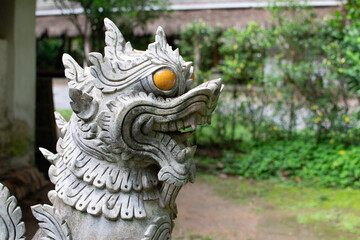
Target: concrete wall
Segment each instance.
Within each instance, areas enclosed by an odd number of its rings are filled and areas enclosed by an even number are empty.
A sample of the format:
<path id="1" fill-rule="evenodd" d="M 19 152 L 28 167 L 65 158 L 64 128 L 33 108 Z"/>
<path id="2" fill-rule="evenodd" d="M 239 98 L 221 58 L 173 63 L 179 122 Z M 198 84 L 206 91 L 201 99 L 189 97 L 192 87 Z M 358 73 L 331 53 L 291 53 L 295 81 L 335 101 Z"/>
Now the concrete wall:
<path id="1" fill-rule="evenodd" d="M 0 176 L 4 177 L 4 175 L 12 171 L 33 165 L 34 161 L 35 119 L 36 93 L 36 62 L 35 13 L 36 0 L 1 0 L 0 17 Z"/>
<path id="2" fill-rule="evenodd" d="M 0 76 L 6 74 L 5 93 L 5 105 L 7 113 L 7 117 L 11 122 L 15 120 L 24 121 L 28 126 L 30 130 L 30 136 L 34 139 L 35 121 L 35 96 L 36 76 L 35 29 L 35 12 L 36 0 L 2 0 L 0 11 L 0 38 L 5 44 L 5 51 L 3 45 L 0 54 L 6 53 L 6 57 L 7 62 L 6 73 L 3 73 L 4 69 L 0 69 Z M 0 59 L 4 59 L 2 55 Z"/>

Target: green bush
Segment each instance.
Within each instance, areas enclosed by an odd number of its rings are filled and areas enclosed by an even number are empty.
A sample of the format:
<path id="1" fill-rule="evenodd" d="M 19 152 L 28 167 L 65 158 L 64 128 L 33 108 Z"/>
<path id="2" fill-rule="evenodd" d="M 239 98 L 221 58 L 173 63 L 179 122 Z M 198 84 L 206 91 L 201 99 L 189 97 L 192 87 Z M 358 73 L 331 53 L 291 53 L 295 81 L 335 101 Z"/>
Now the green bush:
<path id="1" fill-rule="evenodd" d="M 201 83 L 209 79 L 205 78 L 211 74 L 209 70 L 217 64 L 218 60 L 218 50 L 219 44 L 218 40 L 220 35 L 222 31 L 220 26 L 213 27 L 206 23 L 202 19 L 198 19 L 192 23 L 185 27 L 185 28 L 180 34 L 179 48 L 181 49 L 181 53 L 185 60 L 193 62 L 194 68 L 195 80 L 197 83 Z"/>
<path id="2" fill-rule="evenodd" d="M 267 29 L 254 22 L 249 23 L 245 29 L 239 30 L 232 28 L 224 31 L 219 43 L 222 62 L 218 68 L 222 73 L 222 77 L 227 86 L 222 94 L 220 103 L 214 115 L 212 126 L 201 129 L 196 136 L 198 144 L 221 147 L 225 153 L 220 161 L 208 158 L 201 158 L 198 164 L 211 166 L 211 169 L 221 170 L 225 173 L 234 174 L 249 178 L 264 179 L 276 177 L 326 186 L 353 187 L 360 187 L 359 181 L 360 167 L 359 159 L 360 121 L 360 108 L 354 110 L 350 103 L 359 102 L 360 86 L 360 57 L 359 53 L 360 39 L 360 6 L 358 1 L 351 0 L 346 3 L 344 10 L 324 19 L 317 16 L 311 8 L 290 0 L 288 7 L 276 6 L 269 8 L 272 15 L 272 25 Z M 193 31 L 188 37 L 200 33 L 205 36 L 204 45 L 210 38 L 210 31 Z M 204 52 L 202 56 L 209 66 L 213 66 L 212 58 Z M 209 79 L 211 72 L 204 72 L 201 79 Z M 204 23 L 199 23 L 202 30 L 208 29 Z M 204 48 L 209 55 L 212 50 Z"/>
<path id="3" fill-rule="evenodd" d="M 329 54 L 330 49 L 334 49 L 334 41 L 332 28 L 322 19 L 315 14 L 310 8 L 294 3 L 288 8 L 277 7 L 272 9 L 272 13 L 274 24 L 272 30 L 275 37 L 274 51 L 276 54 L 276 64 L 275 69 L 279 73 L 274 77 L 270 78 L 272 85 L 277 87 L 282 96 L 281 100 L 277 104 L 279 111 L 287 121 L 283 124 L 287 129 L 290 137 L 297 127 L 299 115 L 308 115 L 304 118 L 306 127 L 315 131 L 317 141 L 328 138 L 331 131 L 348 130 L 341 127 L 344 122 L 338 122 L 339 118 L 348 115 L 348 100 L 350 96 L 347 87 L 347 83 L 334 74 L 334 70 L 328 57 L 333 57 L 334 53 Z M 346 107 L 341 107 L 343 103 Z M 340 57 L 339 61 L 343 61 Z"/>
<path id="4" fill-rule="evenodd" d="M 40 69 L 58 69 L 62 68 L 61 58 L 62 52 L 63 54 L 64 48 L 63 39 L 59 38 L 56 38 L 52 39 L 46 39 L 38 40 L 37 43 L 37 68 Z"/>
<path id="5" fill-rule="evenodd" d="M 356 92 L 359 96 L 360 84 L 359 78 L 360 70 L 360 57 L 359 53 L 360 47 L 360 33 L 359 29 L 360 25 L 360 5 L 358 0 L 350 0 L 343 4 L 343 8 L 342 11 L 336 10 L 334 15 L 327 21 L 329 30 L 331 28 L 333 43 L 330 48 L 326 49 L 329 56 L 329 60 L 335 76 L 336 75 L 348 83 L 351 91 Z"/>
<path id="6" fill-rule="evenodd" d="M 222 70 L 225 83 L 246 84 L 250 82 L 260 84 L 262 84 L 264 80 L 264 68 L 265 60 L 269 53 L 270 48 L 272 45 L 272 39 L 269 31 L 255 22 L 249 22 L 245 29 L 239 31 L 233 27 L 225 31 L 222 36 L 220 52 L 224 57 L 224 61 L 220 68 Z"/>
<path id="7" fill-rule="evenodd" d="M 222 166 L 220 170 L 224 173 L 239 175 L 246 178 L 261 179 L 267 179 L 275 177 L 279 178 L 305 182 L 306 183 L 329 187 L 360 187 L 360 148 L 356 146 L 347 146 L 337 143 L 330 144 L 328 143 L 316 143 L 315 138 L 309 141 L 309 136 L 305 136 L 291 141 L 285 140 L 276 140 L 263 143 L 262 145 L 251 149 L 248 154 L 238 153 L 231 151 L 226 152 L 222 158 L 217 161 L 218 166 Z M 215 163 L 208 158 L 200 158 L 200 164 L 210 164 Z"/>

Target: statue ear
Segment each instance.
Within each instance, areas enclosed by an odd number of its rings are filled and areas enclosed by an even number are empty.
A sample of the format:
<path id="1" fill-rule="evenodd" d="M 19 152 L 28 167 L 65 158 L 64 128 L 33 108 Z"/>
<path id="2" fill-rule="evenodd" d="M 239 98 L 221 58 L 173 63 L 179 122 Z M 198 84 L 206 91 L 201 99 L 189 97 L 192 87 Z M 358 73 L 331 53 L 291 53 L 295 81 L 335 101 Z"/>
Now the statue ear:
<path id="1" fill-rule="evenodd" d="M 70 105 L 71 105 L 72 110 L 76 113 L 79 118 L 85 121 L 87 121 L 94 117 L 98 110 L 98 103 L 93 99 L 94 98 L 86 93 L 85 93 L 78 89 L 74 88 L 69 88 L 69 95 L 71 99 Z"/>

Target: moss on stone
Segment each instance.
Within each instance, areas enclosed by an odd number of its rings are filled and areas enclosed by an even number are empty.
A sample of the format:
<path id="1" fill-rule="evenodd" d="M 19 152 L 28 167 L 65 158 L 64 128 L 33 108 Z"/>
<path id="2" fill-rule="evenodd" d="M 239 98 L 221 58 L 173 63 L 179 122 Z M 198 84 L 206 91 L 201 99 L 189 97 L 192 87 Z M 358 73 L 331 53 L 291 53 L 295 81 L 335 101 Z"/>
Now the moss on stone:
<path id="1" fill-rule="evenodd" d="M 31 140 L 30 134 L 30 130 L 28 124 L 23 121 L 15 120 L 8 128 L 0 130 L 0 157 L 11 157 L 22 156 L 29 152 L 29 148 L 34 144 Z"/>

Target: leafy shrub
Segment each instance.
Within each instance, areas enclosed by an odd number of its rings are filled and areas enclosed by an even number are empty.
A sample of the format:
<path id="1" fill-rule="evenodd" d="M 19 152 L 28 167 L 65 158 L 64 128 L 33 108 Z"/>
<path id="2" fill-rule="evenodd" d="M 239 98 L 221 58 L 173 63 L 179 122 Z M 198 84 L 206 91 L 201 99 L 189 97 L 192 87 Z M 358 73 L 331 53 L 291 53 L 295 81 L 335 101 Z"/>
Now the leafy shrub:
<path id="1" fill-rule="evenodd" d="M 330 132 L 336 130 L 342 129 L 337 125 L 339 116 L 347 115 L 349 110 L 348 106 L 349 93 L 347 90 L 347 85 L 338 75 L 334 75 L 334 70 L 329 59 L 329 49 L 334 49 L 332 28 L 329 28 L 327 23 L 316 15 L 311 9 L 297 4 L 293 2 L 289 8 L 277 7 L 272 9 L 273 20 L 274 22 L 273 33 L 275 37 L 274 51 L 276 54 L 276 69 L 278 72 L 277 76 L 270 78 L 273 85 L 277 87 L 282 96 L 282 101 L 277 104 L 278 107 L 285 109 L 283 118 L 287 119 L 286 126 L 290 137 L 299 124 L 299 115 L 303 116 L 304 122 L 307 128 L 316 131 L 316 138 L 318 142 L 328 137 Z M 343 61 L 340 57 L 339 61 Z"/>
<path id="2" fill-rule="evenodd" d="M 256 141 L 260 137 L 267 136 L 267 130 L 273 124 L 270 118 L 266 117 L 264 113 L 266 108 L 270 103 L 270 93 L 265 86 L 264 69 L 266 57 L 269 53 L 272 42 L 272 39 L 269 31 L 255 22 L 250 22 L 245 29 L 239 31 L 234 28 L 230 28 L 222 34 L 220 52 L 224 58 L 223 62 L 219 67 L 223 74 L 222 77 L 227 86 L 228 102 L 228 114 L 231 120 L 229 122 L 231 131 L 229 143 L 232 144 L 236 141 L 235 132 L 236 126 L 239 125 L 249 129 L 252 137 L 252 141 Z"/>
<path id="3" fill-rule="evenodd" d="M 360 71 L 360 57 L 359 53 L 360 33 L 359 29 L 360 23 L 360 8 L 359 1 L 355 0 L 350 0 L 343 4 L 342 11 L 336 10 L 334 15 L 327 21 L 329 30 L 330 28 L 333 41 L 332 46 L 326 49 L 329 56 L 330 63 L 335 75 L 344 80 L 349 84 L 349 89 L 360 94 L 360 84 L 359 77 Z"/>
<path id="4" fill-rule="evenodd" d="M 52 39 L 46 39 L 38 40 L 37 43 L 37 68 L 40 69 L 62 69 L 61 56 L 64 50 L 63 41 L 63 40 L 59 38 L 56 38 Z"/>
<path id="5" fill-rule="evenodd" d="M 256 23 L 249 23 L 245 29 L 239 30 L 232 28 L 225 31 L 221 38 L 220 52 L 223 60 L 219 67 L 223 74 L 223 80 L 227 85 L 221 97 L 221 101 L 215 113 L 212 126 L 201 129 L 196 135 L 198 144 L 217 146 L 227 149 L 220 162 L 207 158 L 200 158 L 200 164 L 212 165 L 215 169 L 249 178 L 264 179 L 275 177 L 314 183 L 325 186 L 359 187 L 359 167 L 360 107 L 357 111 L 349 104 L 360 100 L 353 93 L 360 94 L 360 83 L 359 79 L 360 67 L 359 43 L 360 35 L 359 26 L 360 6 L 356 0 L 350 0 L 345 6 L 345 12 L 336 12 L 334 16 L 327 20 L 321 19 L 308 7 L 289 0 L 289 7 L 276 7 L 270 8 L 273 18 L 272 26 L 268 29 L 261 27 Z M 204 72 L 202 79 L 208 79 L 211 73 Z"/>
<path id="6" fill-rule="evenodd" d="M 195 74 L 195 79 L 198 83 L 202 83 L 205 79 L 203 75 L 205 74 L 209 75 L 209 70 L 217 64 L 218 60 L 218 45 L 219 47 L 218 38 L 222 31 L 220 26 L 214 27 L 211 26 L 200 19 L 199 19 L 185 27 L 185 29 L 180 33 L 180 37 L 179 46 L 181 50 L 181 53 L 185 60 L 193 62 Z"/>
<path id="7" fill-rule="evenodd" d="M 238 153 L 234 151 L 228 151 L 217 163 L 224 167 L 220 170 L 225 173 L 239 175 L 246 178 L 263 179 L 267 179 L 275 177 L 285 179 L 290 179 L 296 181 L 303 181 L 322 186 L 333 187 L 360 187 L 360 160 L 358 156 L 360 155 L 360 147 L 354 146 L 347 146 L 337 143 L 332 144 L 324 143 L 316 143 L 315 139 L 309 141 L 308 136 L 289 141 L 287 140 L 278 140 L 266 142 L 259 146 L 250 150 L 248 154 Z M 199 163 L 211 163 L 211 159 L 201 158 Z"/>
<path id="8" fill-rule="evenodd" d="M 246 84 L 250 82 L 262 84 L 264 79 L 263 79 L 265 59 L 269 53 L 272 41 L 269 31 L 255 22 L 249 22 L 244 30 L 237 31 L 234 27 L 227 30 L 223 33 L 222 38 L 220 52 L 224 57 L 224 61 L 220 68 L 223 73 L 223 78 L 226 83 Z"/>

